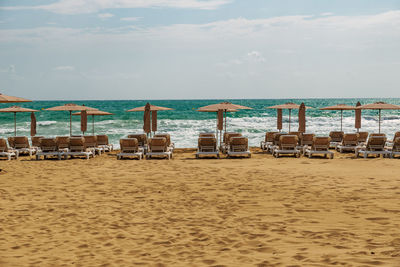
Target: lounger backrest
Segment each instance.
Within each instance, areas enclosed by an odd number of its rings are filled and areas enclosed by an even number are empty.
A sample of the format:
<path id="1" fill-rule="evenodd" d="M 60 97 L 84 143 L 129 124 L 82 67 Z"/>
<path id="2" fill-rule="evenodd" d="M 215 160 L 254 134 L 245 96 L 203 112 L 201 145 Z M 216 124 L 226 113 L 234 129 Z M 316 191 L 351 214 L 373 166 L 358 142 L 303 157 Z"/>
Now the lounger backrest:
<path id="1" fill-rule="evenodd" d="M 398 137 L 394 140 L 393 144 L 393 148 L 392 151 L 396 152 L 400 152 L 400 137 Z"/>
<path id="2" fill-rule="evenodd" d="M 120 144 L 121 152 L 126 153 L 134 153 L 138 152 L 139 148 L 139 143 L 137 139 L 135 138 L 126 138 L 124 139 L 120 139 Z"/>
<path id="3" fill-rule="evenodd" d="M 231 137 L 230 142 L 230 147 L 231 151 L 236 152 L 243 152 L 248 150 L 248 139 L 245 137 L 240 136 L 238 137 Z"/>
<path id="4" fill-rule="evenodd" d="M 199 137 L 208 137 L 215 138 L 215 134 L 213 133 L 201 133 L 200 132 Z"/>
<path id="5" fill-rule="evenodd" d="M 312 150 L 317 151 L 328 151 L 330 146 L 331 138 L 329 137 L 314 137 L 313 139 Z"/>
<path id="6" fill-rule="evenodd" d="M 393 142 L 394 142 L 396 138 L 400 137 L 400 131 L 399 131 L 395 133 L 393 138 Z"/>
<path id="7" fill-rule="evenodd" d="M 94 148 L 92 147 L 97 147 L 97 137 L 95 136 L 84 136 L 85 142 L 85 146 L 87 147 Z"/>
<path id="8" fill-rule="evenodd" d="M 144 146 L 148 144 L 147 135 L 145 134 L 131 134 L 127 136 L 129 137 L 127 138 L 136 138 L 138 141 L 139 146 L 143 147 Z"/>
<path id="9" fill-rule="evenodd" d="M 82 152 L 86 150 L 85 142 L 85 138 L 83 137 L 70 137 L 69 140 L 69 150 L 72 152 Z"/>
<path id="10" fill-rule="evenodd" d="M 371 132 L 370 137 L 386 137 L 386 134 L 382 133 L 372 133 Z"/>
<path id="11" fill-rule="evenodd" d="M 273 135 L 273 141 L 274 145 L 275 145 L 279 146 L 280 142 L 280 137 L 284 135 L 288 135 L 284 133 L 276 133 L 274 134 Z"/>
<path id="12" fill-rule="evenodd" d="M 108 145 L 109 143 L 108 136 L 106 135 L 97 135 L 97 144 L 100 145 Z"/>
<path id="13" fill-rule="evenodd" d="M 266 132 L 265 137 L 265 142 L 273 142 L 274 138 L 274 134 L 279 132 Z"/>
<path id="14" fill-rule="evenodd" d="M 8 142 L 10 147 L 14 148 L 14 137 L 8 137 Z"/>
<path id="15" fill-rule="evenodd" d="M 329 133 L 329 137 L 330 137 L 332 142 L 341 142 L 343 138 L 344 134 L 344 132 L 342 131 L 332 131 Z"/>
<path id="16" fill-rule="evenodd" d="M 69 141 L 70 137 L 64 136 L 59 136 L 57 137 L 56 138 L 56 142 L 59 149 L 64 149 L 69 148 Z"/>
<path id="17" fill-rule="evenodd" d="M 216 151 L 217 141 L 215 137 L 200 137 L 198 140 L 198 147 L 200 151 L 204 151 L 211 152 L 209 151 L 213 152 Z"/>
<path id="18" fill-rule="evenodd" d="M 166 152 L 167 150 L 167 139 L 164 137 L 154 137 L 150 139 L 149 144 L 149 148 L 151 152 Z"/>
<path id="19" fill-rule="evenodd" d="M 359 135 L 358 140 L 359 143 L 364 142 L 366 142 L 368 138 L 369 133 L 367 132 L 358 132 Z"/>
<path id="20" fill-rule="evenodd" d="M 292 132 L 289 132 L 289 135 L 295 135 L 299 138 L 298 139 L 299 145 L 302 137 L 302 135 L 304 133 L 301 132 L 296 131 Z"/>
<path id="21" fill-rule="evenodd" d="M 19 137 L 14 137 L 14 148 L 18 149 L 23 148 L 30 148 L 30 146 L 28 138 L 25 136 L 17 136 Z"/>
<path id="22" fill-rule="evenodd" d="M 32 146 L 37 147 L 41 146 L 40 145 L 40 139 L 45 137 L 41 136 L 34 136 L 30 138 L 32 139 L 31 140 Z"/>
<path id="23" fill-rule="evenodd" d="M 58 151 L 58 148 L 56 138 L 42 138 L 40 139 L 40 143 L 39 145 L 40 149 L 44 152 L 51 152 Z"/>
<path id="24" fill-rule="evenodd" d="M 384 149 L 387 139 L 385 136 L 370 136 L 368 140 L 367 146 L 367 150 L 376 151 L 380 151 L 384 150 Z"/>
<path id="25" fill-rule="evenodd" d="M 0 138 L 0 152 L 8 152 L 9 149 L 7 144 L 7 140 L 3 138 Z"/>
<path id="26" fill-rule="evenodd" d="M 171 139 L 169 134 L 157 134 L 153 136 L 155 137 L 159 137 L 163 138 L 162 137 L 166 139 L 167 145 L 168 146 L 172 145 L 171 144 Z"/>
<path id="27" fill-rule="evenodd" d="M 230 141 L 232 137 L 241 137 L 242 135 L 241 133 L 231 132 L 226 132 L 225 134 L 224 132 L 223 141 L 224 143 L 229 145 Z"/>
<path id="28" fill-rule="evenodd" d="M 342 143 L 344 146 L 356 146 L 358 143 L 358 134 L 356 133 L 346 133 L 348 134 L 344 134 L 343 138 Z"/>
<path id="29" fill-rule="evenodd" d="M 298 143 L 298 136 L 296 135 L 284 135 L 280 136 L 280 141 L 279 148 L 283 150 L 294 150 L 296 147 Z"/>
<path id="30" fill-rule="evenodd" d="M 315 134 L 313 134 L 303 133 L 301 139 L 301 144 L 302 146 L 309 145 L 311 146 L 313 143 L 313 139 L 314 141 Z"/>

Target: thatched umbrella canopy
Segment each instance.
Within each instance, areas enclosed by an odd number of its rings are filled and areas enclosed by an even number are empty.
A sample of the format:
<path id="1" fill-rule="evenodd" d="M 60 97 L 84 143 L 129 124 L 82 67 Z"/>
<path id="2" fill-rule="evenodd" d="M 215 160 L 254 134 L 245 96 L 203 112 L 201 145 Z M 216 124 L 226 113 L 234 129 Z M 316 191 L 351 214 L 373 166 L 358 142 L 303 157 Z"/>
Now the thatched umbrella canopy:
<path id="1" fill-rule="evenodd" d="M 33 102 L 30 100 L 18 97 L 11 96 L 5 95 L 0 93 L 0 103 L 12 103 L 29 102 Z"/>
<path id="2" fill-rule="evenodd" d="M 15 137 L 17 133 L 16 128 L 16 115 L 17 113 L 28 112 L 38 112 L 38 110 L 37 110 L 26 108 L 21 107 L 17 106 L 13 106 L 11 107 L 0 109 L 0 112 L 9 113 L 14 113 L 14 129 Z"/>
<path id="3" fill-rule="evenodd" d="M 70 135 L 72 135 L 72 112 L 75 111 L 81 111 L 85 110 L 88 111 L 92 110 L 92 111 L 97 109 L 89 107 L 82 105 L 83 106 L 72 103 L 69 103 L 64 105 L 53 107 L 45 109 L 45 110 L 52 111 L 69 111 L 70 115 Z"/>
<path id="4" fill-rule="evenodd" d="M 383 102 L 375 102 L 375 103 L 363 105 L 356 108 L 356 109 L 367 110 L 379 110 L 379 132 L 380 134 L 381 126 L 381 110 L 399 110 L 400 108 L 400 106 Z"/>
<path id="5" fill-rule="evenodd" d="M 337 104 L 339 105 L 330 106 L 322 108 L 319 109 L 322 110 L 330 110 L 341 111 L 341 130 L 342 132 L 343 120 L 343 110 L 355 110 L 355 108 L 354 106 L 350 106 L 345 104 Z"/>

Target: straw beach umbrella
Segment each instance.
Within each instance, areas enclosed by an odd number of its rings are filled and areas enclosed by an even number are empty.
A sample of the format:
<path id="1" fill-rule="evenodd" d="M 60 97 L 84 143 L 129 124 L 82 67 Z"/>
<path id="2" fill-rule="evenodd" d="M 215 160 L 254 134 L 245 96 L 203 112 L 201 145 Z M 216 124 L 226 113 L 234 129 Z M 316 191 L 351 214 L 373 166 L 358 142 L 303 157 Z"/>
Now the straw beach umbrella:
<path id="1" fill-rule="evenodd" d="M 82 110 L 80 116 L 81 114 L 81 130 L 83 134 L 84 136 L 84 134 L 87 130 L 87 112 L 86 110 Z"/>
<path id="2" fill-rule="evenodd" d="M 333 110 L 337 111 L 340 110 L 341 112 L 341 130 L 342 132 L 343 120 L 343 110 L 355 110 L 355 107 L 344 104 L 337 104 L 339 105 L 330 106 L 322 108 L 319 109 L 322 110 Z"/>
<path id="3" fill-rule="evenodd" d="M 72 112 L 75 111 L 80 111 L 87 110 L 85 111 L 93 110 L 97 110 L 97 109 L 89 107 L 83 105 L 79 105 L 71 103 L 67 104 L 50 108 L 45 109 L 45 110 L 50 111 L 69 111 L 70 115 L 70 135 L 72 135 Z"/>
<path id="4" fill-rule="evenodd" d="M 147 134 L 151 132 L 151 122 L 150 113 L 151 113 L 150 109 L 150 105 L 148 102 L 145 107 L 143 118 L 144 123 L 143 128 L 144 132 Z"/>
<path id="5" fill-rule="evenodd" d="M 282 120 L 283 122 L 282 115 L 282 109 L 277 109 L 277 128 L 279 131 L 279 133 L 282 129 Z"/>
<path id="6" fill-rule="evenodd" d="M 18 106 L 13 106 L 11 107 L 0 109 L 0 112 L 10 113 L 14 113 L 14 133 L 16 137 L 17 132 L 16 127 L 16 115 L 17 113 L 26 112 L 38 112 L 38 110 L 31 109 L 27 108 L 23 108 Z"/>
<path id="7" fill-rule="evenodd" d="M 94 124 L 95 120 L 94 117 L 96 116 L 100 116 L 113 115 L 113 113 L 105 112 L 106 111 L 95 110 L 91 110 L 89 111 L 85 111 L 87 112 L 87 116 L 92 116 L 92 134 L 95 135 L 95 129 Z M 72 114 L 76 116 L 81 115 L 81 112 L 77 112 L 77 113 Z"/>
<path id="8" fill-rule="evenodd" d="M 290 102 L 287 103 L 268 107 L 266 108 L 271 109 L 278 109 L 276 110 L 283 109 L 288 109 L 289 111 L 289 131 L 290 133 L 291 121 L 291 111 L 294 109 L 299 109 L 300 107 L 300 105 Z M 308 109 L 312 107 L 305 106 L 306 109 Z M 279 113 L 278 114 L 279 116 Z M 278 118 L 279 120 L 279 117 Z"/>
<path id="9" fill-rule="evenodd" d="M 18 97 L 11 96 L 5 95 L 0 93 L 0 103 L 14 103 L 29 102 L 33 102 L 30 100 Z"/>
<path id="10" fill-rule="evenodd" d="M 361 103 L 359 102 L 357 102 L 355 112 L 355 128 L 357 128 L 357 132 L 359 132 L 359 130 L 361 127 L 361 109 L 357 109 L 357 107 L 361 106 Z"/>
<path id="11" fill-rule="evenodd" d="M 30 132 L 31 136 L 35 136 L 37 132 L 36 129 L 37 125 L 36 116 L 35 118 L 35 113 L 33 112 L 31 112 L 31 127 Z"/>
<path id="12" fill-rule="evenodd" d="M 375 102 L 375 103 L 363 105 L 356 108 L 357 109 L 364 110 L 362 109 L 369 110 L 379 110 L 379 132 L 380 134 L 381 126 L 381 110 L 399 110 L 400 108 L 400 106 L 398 105 L 390 104 L 383 102 Z"/>
<path id="13" fill-rule="evenodd" d="M 144 112 L 146 108 L 146 107 L 148 104 L 151 112 L 151 127 L 152 129 L 148 131 L 150 132 L 151 130 L 154 132 L 158 131 L 157 130 L 157 112 L 159 111 L 163 111 L 174 110 L 171 108 L 163 107 L 152 105 L 149 103 L 148 102 L 145 106 L 137 107 L 126 111 L 129 112 Z"/>
<path id="14" fill-rule="evenodd" d="M 306 130 L 306 109 L 304 103 L 301 103 L 299 110 L 298 116 L 299 124 L 298 131 L 304 133 Z"/>

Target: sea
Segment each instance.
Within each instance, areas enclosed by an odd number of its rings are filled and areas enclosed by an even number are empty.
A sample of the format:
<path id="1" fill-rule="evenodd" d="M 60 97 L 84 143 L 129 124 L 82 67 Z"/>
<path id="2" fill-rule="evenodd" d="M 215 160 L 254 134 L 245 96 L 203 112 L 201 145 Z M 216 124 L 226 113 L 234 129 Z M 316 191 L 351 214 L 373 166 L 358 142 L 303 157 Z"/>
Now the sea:
<path id="1" fill-rule="evenodd" d="M 318 108 L 339 104 L 356 105 L 358 100 L 362 104 L 373 103 L 379 101 L 400 105 L 400 98 L 391 98 L 333 99 L 237 99 L 233 100 L 225 99 L 201 100 L 125 100 L 49 101 L 36 101 L 28 103 L 0 104 L 0 108 L 10 107 L 14 105 L 39 110 L 36 114 L 37 124 L 37 136 L 44 136 L 49 137 L 69 135 L 69 111 L 45 111 L 44 109 L 69 103 L 74 103 L 113 113 L 109 116 L 94 116 L 94 128 L 95 134 L 107 134 L 111 143 L 118 147 L 120 138 L 126 137 L 129 133 L 143 133 L 143 112 L 125 112 L 135 107 L 143 106 L 148 102 L 154 105 L 172 108 L 172 111 L 158 111 L 158 133 L 169 133 L 176 147 L 181 148 L 197 147 L 198 134 L 202 132 L 216 132 L 216 113 L 197 112 L 199 107 L 226 101 L 250 107 L 252 110 L 240 110 L 236 112 L 227 113 L 227 131 L 240 132 L 249 139 L 249 145 L 256 146 L 264 139 L 265 131 L 276 131 L 276 110 L 266 108 L 274 105 L 292 102 L 299 104 L 304 102 L 306 106 L 313 107 L 306 110 L 306 132 L 314 133 L 321 136 L 328 135 L 330 131 L 340 130 L 340 111 L 323 111 Z M 388 138 L 392 138 L 395 132 L 400 130 L 400 110 L 382 110 L 381 132 L 386 133 Z M 378 110 L 362 110 L 362 126 L 361 131 L 378 132 Z M 14 113 L 0 113 L 0 137 L 14 136 Z M 17 113 L 17 136 L 30 136 L 30 113 Z M 354 126 L 355 111 L 343 111 L 343 132 L 356 132 Z M 80 116 L 73 116 L 72 129 L 72 135 L 81 135 L 80 128 Z M 293 109 L 291 119 L 291 130 L 295 131 L 298 127 L 298 111 Z M 288 131 L 289 114 L 287 110 L 283 110 L 283 131 Z M 92 134 L 92 117 L 88 116 L 88 123 L 88 135 Z"/>

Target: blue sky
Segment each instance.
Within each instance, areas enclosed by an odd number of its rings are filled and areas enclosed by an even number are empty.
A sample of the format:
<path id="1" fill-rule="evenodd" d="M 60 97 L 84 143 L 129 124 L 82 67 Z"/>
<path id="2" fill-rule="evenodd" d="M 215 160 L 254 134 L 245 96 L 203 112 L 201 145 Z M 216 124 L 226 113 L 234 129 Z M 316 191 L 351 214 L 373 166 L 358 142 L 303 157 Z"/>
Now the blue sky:
<path id="1" fill-rule="evenodd" d="M 400 97 L 400 74 L 400 1 L 288 0 L 284 1 L 238 0 L 59 0 L 14 1 L 3 0 L 0 5 L 0 92 L 35 99 L 169 99 L 335 97 Z"/>

